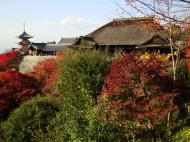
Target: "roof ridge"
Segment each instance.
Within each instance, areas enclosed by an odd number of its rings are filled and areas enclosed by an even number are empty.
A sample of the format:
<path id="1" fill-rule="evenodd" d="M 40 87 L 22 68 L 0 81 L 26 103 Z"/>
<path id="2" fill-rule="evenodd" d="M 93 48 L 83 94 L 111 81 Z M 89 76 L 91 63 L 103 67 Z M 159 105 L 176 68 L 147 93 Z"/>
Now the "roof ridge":
<path id="1" fill-rule="evenodd" d="M 117 21 L 130 20 L 147 20 L 155 18 L 152 16 L 148 16 L 146 17 L 136 17 L 122 18 L 114 18 L 113 21 Z"/>

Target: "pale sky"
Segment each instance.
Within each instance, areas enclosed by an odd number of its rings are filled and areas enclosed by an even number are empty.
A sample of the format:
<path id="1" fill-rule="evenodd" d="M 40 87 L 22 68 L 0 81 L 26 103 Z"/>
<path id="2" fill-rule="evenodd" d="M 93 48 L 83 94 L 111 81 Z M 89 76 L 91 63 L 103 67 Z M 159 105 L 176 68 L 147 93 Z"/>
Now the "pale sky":
<path id="1" fill-rule="evenodd" d="M 17 43 L 20 41 L 15 37 L 23 32 L 23 24 L 25 20 L 26 26 L 26 32 L 30 34 L 35 37 L 30 41 L 37 42 L 41 42 L 54 41 L 58 42 L 62 37 L 74 37 L 87 34 L 91 32 L 97 28 L 110 21 L 114 18 L 118 18 L 121 14 L 119 9 L 115 3 L 111 0 L 0 0 L 0 52 L 6 49 L 9 49 L 14 47 L 18 47 Z M 124 5 L 124 0 L 116 0 L 122 5 Z"/>

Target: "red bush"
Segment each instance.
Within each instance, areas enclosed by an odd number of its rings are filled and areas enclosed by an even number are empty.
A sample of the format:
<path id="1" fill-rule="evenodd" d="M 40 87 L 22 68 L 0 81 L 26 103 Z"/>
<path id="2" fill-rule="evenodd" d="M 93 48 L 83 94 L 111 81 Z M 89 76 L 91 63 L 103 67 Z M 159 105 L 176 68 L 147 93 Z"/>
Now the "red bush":
<path id="1" fill-rule="evenodd" d="M 20 52 L 12 51 L 11 52 L 7 52 L 7 53 L 0 54 L 0 71 L 4 71 L 8 69 L 14 69 L 12 68 L 17 69 L 18 69 L 19 64 L 21 59 L 21 57 L 19 53 Z"/>
<path id="2" fill-rule="evenodd" d="M 1 119 L 5 118 L 12 109 L 18 105 L 19 105 L 20 102 L 27 100 L 38 93 L 39 89 L 38 91 L 39 84 L 38 81 L 32 78 L 22 74 L 15 70 L 6 70 L 8 71 L 1 72 L 0 75 L 0 119 Z"/>
<path id="3" fill-rule="evenodd" d="M 34 77 L 36 79 L 41 83 L 42 93 L 53 95 L 56 95 L 57 93 L 58 74 L 58 61 L 56 59 L 52 58 L 53 59 L 49 59 L 39 62 L 38 64 L 34 69 L 32 72 L 28 73 L 28 75 Z"/>
<path id="4" fill-rule="evenodd" d="M 105 86 L 102 95 L 107 95 L 111 102 L 109 109 L 111 118 L 117 117 L 118 118 L 122 118 L 122 122 L 129 120 L 133 121 L 138 120 L 141 124 L 141 126 L 158 125 L 161 121 L 159 120 L 166 118 L 169 112 L 171 112 L 174 108 L 173 102 L 173 98 L 176 94 L 172 93 L 172 87 L 170 88 L 172 82 L 169 75 L 167 71 L 166 63 L 165 63 L 160 59 L 158 54 L 154 53 L 150 54 L 148 58 L 142 60 L 139 53 L 131 53 L 125 55 L 120 59 L 113 62 L 111 66 L 110 72 L 107 76 L 105 80 Z"/>

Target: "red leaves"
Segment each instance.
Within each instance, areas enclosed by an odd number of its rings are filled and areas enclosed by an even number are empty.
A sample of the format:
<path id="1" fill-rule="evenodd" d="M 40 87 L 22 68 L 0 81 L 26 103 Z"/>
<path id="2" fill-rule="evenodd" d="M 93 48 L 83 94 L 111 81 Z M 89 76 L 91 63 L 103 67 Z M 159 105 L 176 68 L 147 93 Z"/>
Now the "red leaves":
<path id="1" fill-rule="evenodd" d="M 18 67 L 20 60 L 20 56 L 19 52 L 13 51 L 9 52 L 1 54 L 0 55 L 0 71 L 5 71 L 7 69 L 11 69 L 15 68 L 13 69 L 18 69 Z"/>
<path id="2" fill-rule="evenodd" d="M 171 85 L 171 80 L 169 75 L 167 72 L 167 64 L 159 58 L 159 54 L 155 53 L 151 53 L 147 59 L 143 60 L 140 58 L 141 54 L 132 52 L 132 53 L 124 55 L 121 59 L 114 61 L 111 66 L 110 73 L 106 76 L 105 81 L 105 86 L 103 90 L 103 95 L 108 95 L 111 101 L 110 110 L 109 108 L 111 114 L 120 118 L 124 118 L 128 120 L 134 120 L 138 119 L 140 122 L 142 119 L 144 124 L 148 123 L 148 120 L 154 121 L 155 123 L 160 122 L 158 118 L 162 117 L 162 118 L 166 117 L 168 113 L 174 109 L 172 101 L 175 94 L 171 93 L 167 93 L 173 91 L 167 86 Z"/>
<path id="3" fill-rule="evenodd" d="M 32 78 L 22 74 L 14 70 L 7 70 L 5 71 L 0 73 L 0 118 L 5 117 L 11 109 L 12 109 L 16 106 L 22 101 L 28 100 L 28 99 L 37 94 L 39 90 L 38 88 L 39 84 L 38 81 Z"/>
<path id="4" fill-rule="evenodd" d="M 58 61 L 56 59 L 52 58 L 53 59 L 49 59 L 39 62 L 37 66 L 35 67 L 33 72 L 28 73 L 29 76 L 33 77 L 38 80 L 41 84 L 42 89 L 42 93 L 44 93 L 52 95 L 56 95 L 57 91 L 56 93 L 57 88 L 58 78 Z"/>

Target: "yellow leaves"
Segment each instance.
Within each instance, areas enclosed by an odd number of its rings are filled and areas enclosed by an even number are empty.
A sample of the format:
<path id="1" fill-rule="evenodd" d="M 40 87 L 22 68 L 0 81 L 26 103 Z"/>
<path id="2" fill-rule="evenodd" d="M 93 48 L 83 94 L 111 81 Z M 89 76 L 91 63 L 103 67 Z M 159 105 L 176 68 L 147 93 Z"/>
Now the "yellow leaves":
<path id="1" fill-rule="evenodd" d="M 139 59 L 142 61 L 145 61 L 150 59 L 150 55 L 146 52 L 145 53 L 141 55 Z"/>
<path id="2" fill-rule="evenodd" d="M 170 60 L 172 56 L 172 55 L 170 52 L 169 54 L 163 55 L 159 54 L 155 54 L 156 57 L 157 55 L 157 58 L 164 62 L 166 62 Z M 140 56 L 139 59 L 141 61 L 146 61 L 150 59 L 150 54 L 147 52 L 146 52 Z M 178 57 L 178 53 L 176 50 L 174 53 L 175 58 L 177 55 Z"/>
<path id="3" fill-rule="evenodd" d="M 190 138 L 190 129 L 188 129 L 186 135 L 186 137 Z"/>
<path id="4" fill-rule="evenodd" d="M 172 54 L 170 53 L 166 55 L 163 59 L 163 61 L 169 61 L 170 58 L 171 60 Z M 178 52 L 176 50 L 174 53 L 174 56 L 177 56 L 178 54 Z"/>

